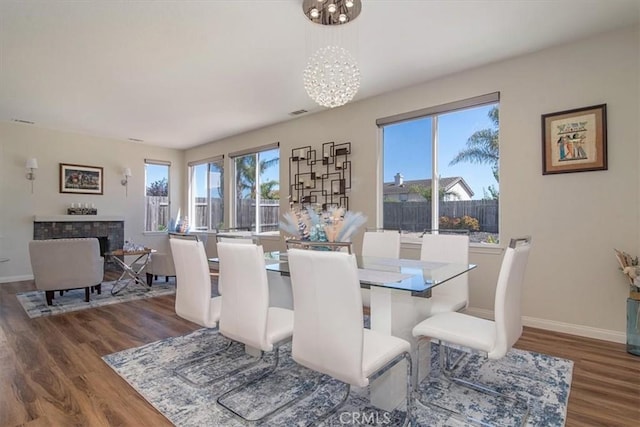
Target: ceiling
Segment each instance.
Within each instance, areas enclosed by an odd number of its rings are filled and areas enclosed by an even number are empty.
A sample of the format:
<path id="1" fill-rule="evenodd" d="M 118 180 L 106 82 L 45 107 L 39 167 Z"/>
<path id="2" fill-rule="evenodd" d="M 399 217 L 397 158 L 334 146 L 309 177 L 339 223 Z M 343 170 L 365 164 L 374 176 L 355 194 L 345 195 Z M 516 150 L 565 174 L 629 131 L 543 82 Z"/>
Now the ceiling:
<path id="1" fill-rule="evenodd" d="M 26 120 L 43 127 L 120 139 L 142 140 L 145 144 L 184 149 L 293 118 L 289 112 L 305 108 L 310 114 L 323 110 L 306 95 L 301 77 L 308 58 L 321 46 L 338 43 L 349 49 L 358 62 L 361 70 L 361 86 L 356 101 L 445 75 L 639 22 L 640 0 L 363 0 L 362 13 L 354 22 L 336 28 L 310 23 L 302 13 L 301 0 L 118 1 L 104 0 L 85 2 L 55 0 L 36 1 L 0 0 L 0 120 Z"/>

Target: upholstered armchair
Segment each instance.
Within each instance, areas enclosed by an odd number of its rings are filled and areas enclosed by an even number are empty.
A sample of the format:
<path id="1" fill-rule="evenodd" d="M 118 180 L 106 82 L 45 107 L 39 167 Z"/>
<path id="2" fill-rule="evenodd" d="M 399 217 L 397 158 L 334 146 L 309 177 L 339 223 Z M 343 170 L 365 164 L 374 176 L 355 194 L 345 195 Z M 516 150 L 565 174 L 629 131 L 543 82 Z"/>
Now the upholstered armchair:
<path id="1" fill-rule="evenodd" d="M 154 277 L 157 281 L 158 276 L 164 276 L 166 283 L 170 277 L 177 277 L 175 263 L 170 243 L 167 246 L 163 249 L 158 249 L 158 251 L 152 255 L 149 263 L 145 268 L 147 284 L 151 287 Z M 206 248 L 207 234 L 170 233 L 168 235 L 170 241 L 174 239 L 183 240 L 189 240 L 202 241 Z"/>
<path id="2" fill-rule="evenodd" d="M 173 257 L 170 248 L 167 248 L 166 252 L 157 252 L 152 255 L 150 260 L 145 269 L 147 285 L 151 286 L 155 276 L 156 280 L 158 276 L 164 276 L 166 281 L 168 281 L 169 277 L 176 277 L 176 272 Z"/>
<path id="3" fill-rule="evenodd" d="M 89 302 L 90 290 L 95 287 L 98 293 L 101 293 L 101 283 L 104 277 L 104 258 L 100 256 L 100 249 L 98 239 L 94 238 L 78 238 L 71 239 L 34 240 L 29 243 L 29 252 L 36 288 L 45 291 L 47 304 L 51 305 L 54 296 L 54 292 L 80 288 L 85 288 L 85 301 Z"/>

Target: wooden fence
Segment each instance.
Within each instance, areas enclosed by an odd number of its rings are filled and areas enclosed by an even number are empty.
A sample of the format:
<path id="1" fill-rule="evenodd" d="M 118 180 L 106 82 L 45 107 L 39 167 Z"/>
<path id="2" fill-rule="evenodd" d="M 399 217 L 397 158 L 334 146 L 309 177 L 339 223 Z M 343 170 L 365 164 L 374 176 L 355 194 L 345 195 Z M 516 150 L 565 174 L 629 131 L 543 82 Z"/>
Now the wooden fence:
<path id="1" fill-rule="evenodd" d="M 424 202 L 384 202 L 383 207 L 384 229 L 400 229 L 408 231 L 420 231 L 431 228 L 431 203 L 426 201 Z M 440 216 L 447 216 L 451 218 L 458 218 L 467 215 L 478 220 L 481 232 L 498 233 L 498 212 L 499 204 L 498 200 L 470 200 L 468 201 L 454 201 L 440 202 L 439 211 Z"/>
<path id="2" fill-rule="evenodd" d="M 169 205 L 167 196 L 146 196 L 145 212 L 146 218 L 146 231 L 162 231 L 166 230 L 169 224 Z"/>
<path id="3" fill-rule="evenodd" d="M 407 231 L 420 231 L 431 228 L 431 203 L 426 202 L 384 202 L 383 207 L 384 229 L 401 229 Z M 440 203 L 440 216 L 447 216 L 451 218 L 458 218 L 467 215 L 478 220 L 481 232 L 498 233 L 498 212 L 499 204 L 497 200 L 472 200 L 468 201 L 449 201 Z M 146 217 L 147 231 L 165 230 L 169 223 L 169 212 L 168 197 L 148 196 L 146 200 Z M 259 208 L 262 231 L 278 230 L 279 216 L 279 200 L 262 200 Z M 235 227 L 248 227 L 252 228 L 255 224 L 255 217 L 256 201 L 252 199 L 238 199 L 237 204 L 237 217 Z M 197 230 L 206 230 L 208 211 L 206 198 L 197 198 L 195 208 L 195 218 L 190 218 L 190 225 Z M 223 222 L 224 205 L 222 199 L 213 199 L 211 203 L 211 219 L 210 223 L 212 228 L 220 227 Z"/>
<path id="4" fill-rule="evenodd" d="M 261 200 L 259 207 L 260 215 L 261 231 L 271 231 L 278 230 L 279 218 L 279 200 Z M 239 199 L 236 206 L 237 218 L 236 216 L 235 227 L 243 228 L 247 227 L 252 229 L 255 225 L 255 217 L 256 201 L 253 199 Z M 208 209 L 205 197 L 200 198 L 196 198 L 194 222 L 191 224 L 197 229 L 206 230 Z M 213 199 L 211 202 L 211 228 L 221 227 L 223 222 L 223 210 L 224 208 L 222 199 Z M 228 219 L 225 223 L 229 224 Z"/>

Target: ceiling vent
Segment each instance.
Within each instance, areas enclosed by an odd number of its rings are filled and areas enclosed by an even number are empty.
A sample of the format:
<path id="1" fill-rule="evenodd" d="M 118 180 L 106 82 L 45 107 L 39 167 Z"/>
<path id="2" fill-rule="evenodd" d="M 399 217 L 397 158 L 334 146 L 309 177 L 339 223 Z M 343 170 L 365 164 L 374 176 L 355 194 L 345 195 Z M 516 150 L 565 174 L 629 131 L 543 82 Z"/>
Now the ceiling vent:
<path id="1" fill-rule="evenodd" d="M 34 122 L 26 120 L 18 119 L 12 119 L 12 121 L 20 123 L 33 125 L 34 123 Z"/>
<path id="2" fill-rule="evenodd" d="M 133 142 L 144 142 L 144 140 L 140 139 L 133 138 L 129 138 L 127 139 Z"/>
<path id="3" fill-rule="evenodd" d="M 308 111 L 304 109 L 300 109 L 289 113 L 290 116 L 295 116 L 303 114 L 308 112 Z"/>

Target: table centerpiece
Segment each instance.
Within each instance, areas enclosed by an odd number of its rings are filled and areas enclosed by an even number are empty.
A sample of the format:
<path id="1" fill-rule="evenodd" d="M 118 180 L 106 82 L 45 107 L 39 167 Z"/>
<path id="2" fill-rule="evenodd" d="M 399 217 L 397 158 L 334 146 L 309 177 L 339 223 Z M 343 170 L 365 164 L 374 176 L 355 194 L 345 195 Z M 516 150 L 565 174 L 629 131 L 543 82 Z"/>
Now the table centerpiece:
<path id="1" fill-rule="evenodd" d="M 283 231 L 287 239 L 294 239 L 304 241 L 335 242 L 350 242 L 352 237 L 366 222 L 367 218 L 360 212 L 348 211 L 341 207 L 332 207 L 326 210 L 322 210 L 319 206 L 310 205 L 298 208 L 291 205 L 289 211 L 285 212 L 279 224 L 279 228 Z"/>

